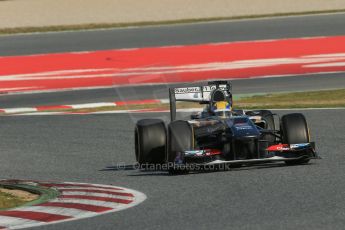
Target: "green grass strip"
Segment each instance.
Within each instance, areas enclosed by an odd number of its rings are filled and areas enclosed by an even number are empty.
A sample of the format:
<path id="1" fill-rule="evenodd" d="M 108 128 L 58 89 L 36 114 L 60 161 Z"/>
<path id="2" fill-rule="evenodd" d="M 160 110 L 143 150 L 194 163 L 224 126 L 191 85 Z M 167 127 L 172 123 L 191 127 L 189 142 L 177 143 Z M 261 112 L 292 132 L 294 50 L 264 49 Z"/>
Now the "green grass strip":
<path id="1" fill-rule="evenodd" d="M 88 24 L 66 25 L 47 26 L 37 27 L 24 27 L 8 28 L 4 28 L 0 29 L 0 34 L 4 35 L 7 34 L 30 33 L 41 32 L 48 32 L 71 31 L 89 30 L 96 29 L 102 29 L 119 28 L 147 26 L 165 25 L 178 24 L 195 23 L 202 22 L 210 22 L 230 20 L 251 19 L 255 19 L 271 17 L 299 16 L 300 15 L 324 14 L 345 12 L 345 9 L 337 9 L 335 10 L 327 10 L 313 11 L 297 12 L 277 13 L 269 14 L 247 15 L 240 16 L 226 17 L 195 18 L 193 19 L 168 20 L 158 21 L 146 21 L 142 22 L 122 23 L 92 23 Z"/>
<path id="2" fill-rule="evenodd" d="M 7 194 L 13 197 L 13 198 L 11 202 L 7 205 L 2 205 L 1 202 L 1 193 L 0 196 L 0 210 L 5 210 L 11 208 L 22 206 L 30 206 L 39 204 L 44 203 L 55 198 L 59 196 L 59 192 L 57 190 L 50 188 L 41 186 L 37 186 L 24 184 L 0 184 L 0 188 L 1 187 L 9 189 L 14 189 L 26 191 L 40 196 L 36 199 L 31 201 L 24 201 L 16 197 L 9 194 Z"/>
<path id="3" fill-rule="evenodd" d="M 263 95 L 253 95 L 249 97 L 243 97 L 236 101 L 234 103 L 236 107 L 240 107 L 246 109 L 271 108 L 326 108 L 341 107 L 345 107 L 345 89 L 339 89 L 335 90 L 328 90 L 312 91 L 304 92 L 282 93 L 275 93 Z"/>

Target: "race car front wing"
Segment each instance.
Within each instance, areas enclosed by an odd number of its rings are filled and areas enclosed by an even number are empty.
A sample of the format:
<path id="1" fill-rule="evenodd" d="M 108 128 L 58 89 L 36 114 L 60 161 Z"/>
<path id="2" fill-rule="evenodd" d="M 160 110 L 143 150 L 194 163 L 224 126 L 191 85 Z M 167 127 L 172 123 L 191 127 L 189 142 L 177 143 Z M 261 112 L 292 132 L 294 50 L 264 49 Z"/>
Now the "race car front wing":
<path id="1" fill-rule="evenodd" d="M 206 165 L 218 165 L 225 164 L 229 165 L 248 164 L 256 164 L 272 162 L 287 161 L 294 161 L 312 159 L 322 159 L 315 150 L 315 145 L 314 141 L 309 143 L 291 144 L 284 144 L 274 145 L 267 148 L 268 153 L 266 158 L 261 158 L 247 159 L 233 160 L 229 160 L 215 159 L 207 162 L 199 163 L 201 161 L 196 161 L 194 164 L 199 166 Z M 186 151 L 184 154 L 186 158 L 189 158 L 188 163 L 193 165 L 193 157 L 196 160 L 204 157 L 215 156 L 221 153 L 219 151 L 211 150 L 196 150 L 194 151 Z M 183 161 L 176 161 L 175 163 L 178 165 L 184 165 Z"/>

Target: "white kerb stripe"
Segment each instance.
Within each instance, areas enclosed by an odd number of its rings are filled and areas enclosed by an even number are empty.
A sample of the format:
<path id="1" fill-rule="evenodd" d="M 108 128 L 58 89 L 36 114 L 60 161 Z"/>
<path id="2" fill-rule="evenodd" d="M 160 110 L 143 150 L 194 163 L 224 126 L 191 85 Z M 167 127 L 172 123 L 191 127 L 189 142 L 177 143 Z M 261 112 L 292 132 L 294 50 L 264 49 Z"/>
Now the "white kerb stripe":
<path id="1" fill-rule="evenodd" d="M 78 209 L 70 208 L 58 207 L 40 206 L 30 206 L 26 207 L 23 207 L 15 210 L 24 211 L 29 211 L 40 212 L 58 215 L 62 215 L 75 217 L 76 216 L 80 217 L 83 215 L 96 215 L 97 213 L 89 211 L 86 211 Z"/>
<path id="2" fill-rule="evenodd" d="M 90 184 L 74 183 L 63 183 L 65 184 L 61 184 L 52 186 L 52 187 L 56 187 L 58 189 L 104 189 L 107 191 L 127 191 L 129 190 L 121 187 L 111 186 L 106 186 L 94 184 Z M 43 183 L 42 185 L 44 185 Z M 78 186 L 79 185 L 81 186 Z"/>
<path id="3" fill-rule="evenodd" d="M 128 191 L 124 190 L 119 190 L 119 189 L 115 187 L 112 189 L 104 188 L 100 187 L 94 188 L 96 187 L 84 187 L 72 186 L 68 186 L 66 187 L 58 187 L 58 190 L 64 190 L 66 191 L 76 189 L 82 189 L 84 190 L 88 189 L 98 191 L 102 191 L 117 192 L 128 193 Z"/>
<path id="4" fill-rule="evenodd" d="M 69 191 L 71 192 L 64 191 L 63 193 L 62 191 L 62 195 L 79 195 L 86 196 L 99 197 L 114 198 L 126 200 L 133 200 L 133 197 L 122 195 L 124 196 L 119 195 L 107 194 L 98 193 L 88 192 L 83 192 Z"/>
<path id="5" fill-rule="evenodd" d="M 24 225 L 37 224 L 41 224 L 42 222 L 31 220 L 19 218 L 14 217 L 0 216 L 0 220 L 1 226 L 8 227 L 19 225 Z"/>
<path id="6" fill-rule="evenodd" d="M 4 113 L 16 113 L 31 112 L 35 112 L 38 110 L 35 108 L 8 108 L 6 109 L 2 109 L 6 112 Z"/>
<path id="7" fill-rule="evenodd" d="M 159 99 L 161 103 L 165 104 L 166 103 L 170 103 L 170 99 Z"/>
<path id="8" fill-rule="evenodd" d="M 13 115 L 20 116 L 32 116 L 47 115 L 58 115 L 65 114 L 65 112 L 39 112 L 35 113 L 27 113 L 15 114 Z"/>
<path id="9" fill-rule="evenodd" d="M 128 206 L 128 204 L 117 203 L 113 202 L 109 202 L 92 200 L 83 199 L 69 198 L 56 198 L 58 199 L 51 200 L 51 202 L 55 202 L 70 203 L 76 203 L 81 204 L 94 205 L 102 207 L 106 207 L 115 209 L 122 206 Z"/>
<path id="10" fill-rule="evenodd" d="M 92 108 L 105 107 L 112 107 L 116 106 L 116 104 L 112 102 L 110 103 L 89 103 L 83 104 L 69 105 L 67 106 L 71 106 L 74 109 Z"/>

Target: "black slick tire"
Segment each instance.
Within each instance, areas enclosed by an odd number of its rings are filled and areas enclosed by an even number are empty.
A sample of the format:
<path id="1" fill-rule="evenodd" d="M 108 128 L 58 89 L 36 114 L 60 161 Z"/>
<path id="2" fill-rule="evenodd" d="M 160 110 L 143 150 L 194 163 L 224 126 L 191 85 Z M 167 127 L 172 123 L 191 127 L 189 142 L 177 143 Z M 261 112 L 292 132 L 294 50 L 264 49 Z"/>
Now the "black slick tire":
<path id="1" fill-rule="evenodd" d="M 265 129 L 270 130 L 275 130 L 275 124 L 273 115 L 271 111 L 267 110 L 258 110 L 258 112 L 259 114 L 266 123 Z M 275 143 L 276 139 L 277 138 L 273 135 L 269 134 L 263 134 L 262 139 L 268 141 L 268 145 L 271 145 Z"/>
<path id="2" fill-rule="evenodd" d="M 149 164 L 162 164 L 165 162 L 166 148 L 167 137 L 166 133 L 166 129 L 165 125 L 163 121 L 159 119 L 142 119 L 137 122 L 135 129 L 135 153 L 137 161 L 140 165 Z"/>
<path id="3" fill-rule="evenodd" d="M 186 121 L 181 120 L 177 120 L 170 123 L 168 127 L 168 137 L 167 156 L 167 160 L 169 168 L 169 174 L 180 174 L 187 173 L 189 169 L 176 167 L 175 162 L 177 155 L 187 150 L 192 150 L 194 147 L 194 136 L 192 128 L 190 124 Z"/>
<path id="4" fill-rule="evenodd" d="M 310 143 L 309 132 L 309 131 L 306 120 L 303 114 L 299 113 L 291 113 L 293 114 L 289 114 L 282 116 L 281 121 L 281 127 L 282 143 L 285 144 Z M 295 160 L 285 161 L 286 164 L 289 165 L 305 164 L 309 162 L 310 159 L 303 159 L 299 160 Z"/>

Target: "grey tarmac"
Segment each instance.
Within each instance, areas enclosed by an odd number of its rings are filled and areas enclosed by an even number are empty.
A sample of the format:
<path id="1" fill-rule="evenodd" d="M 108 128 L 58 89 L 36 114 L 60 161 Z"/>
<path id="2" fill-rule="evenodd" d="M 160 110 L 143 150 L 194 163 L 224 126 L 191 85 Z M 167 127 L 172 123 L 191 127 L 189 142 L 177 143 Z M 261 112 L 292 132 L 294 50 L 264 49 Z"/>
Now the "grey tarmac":
<path id="1" fill-rule="evenodd" d="M 306 115 L 312 134 L 312 139 L 316 141 L 318 151 L 323 160 L 313 160 L 310 165 L 288 167 L 283 164 L 235 169 L 228 171 L 200 173 L 178 176 L 169 176 L 164 172 L 142 172 L 131 169 L 135 162 L 133 133 L 135 121 L 140 118 L 153 116 L 167 119 L 167 113 L 147 114 L 87 115 L 16 117 L 0 117 L 0 144 L 2 165 L 0 172 L 3 178 L 15 178 L 39 180 L 50 180 L 110 184 L 114 184 L 138 190 L 146 194 L 148 199 L 137 207 L 113 214 L 77 221 L 42 227 L 38 229 L 196 229 L 342 229 L 345 223 L 344 177 L 345 173 L 345 137 L 343 133 L 345 110 L 307 110 L 302 112 Z M 278 111 L 279 115 L 291 111 Z"/>

